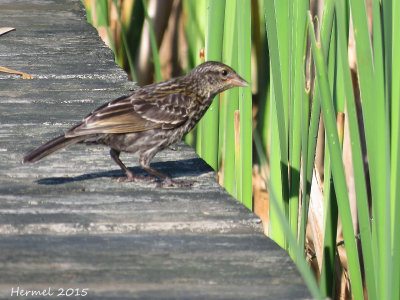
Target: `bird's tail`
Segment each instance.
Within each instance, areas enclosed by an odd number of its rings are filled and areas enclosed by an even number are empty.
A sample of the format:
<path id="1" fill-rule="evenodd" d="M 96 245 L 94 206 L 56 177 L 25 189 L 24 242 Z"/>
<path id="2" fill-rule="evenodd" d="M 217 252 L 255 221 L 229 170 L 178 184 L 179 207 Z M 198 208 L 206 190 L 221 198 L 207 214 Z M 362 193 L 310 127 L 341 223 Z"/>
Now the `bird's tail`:
<path id="1" fill-rule="evenodd" d="M 62 135 L 42 145 L 37 148 L 32 150 L 25 154 L 23 158 L 23 163 L 32 163 L 37 161 L 57 151 L 67 147 L 70 145 L 81 142 L 87 138 L 87 136 L 80 136 L 68 138 Z"/>

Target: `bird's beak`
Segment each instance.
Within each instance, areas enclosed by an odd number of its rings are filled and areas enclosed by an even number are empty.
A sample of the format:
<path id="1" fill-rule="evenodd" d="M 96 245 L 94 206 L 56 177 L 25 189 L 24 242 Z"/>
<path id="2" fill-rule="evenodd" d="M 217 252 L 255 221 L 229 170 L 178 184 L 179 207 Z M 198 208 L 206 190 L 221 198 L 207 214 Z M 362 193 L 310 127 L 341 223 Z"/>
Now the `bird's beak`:
<path id="1" fill-rule="evenodd" d="M 249 83 L 238 75 L 236 73 L 232 78 L 228 79 L 232 86 L 235 87 L 248 87 L 249 85 Z"/>

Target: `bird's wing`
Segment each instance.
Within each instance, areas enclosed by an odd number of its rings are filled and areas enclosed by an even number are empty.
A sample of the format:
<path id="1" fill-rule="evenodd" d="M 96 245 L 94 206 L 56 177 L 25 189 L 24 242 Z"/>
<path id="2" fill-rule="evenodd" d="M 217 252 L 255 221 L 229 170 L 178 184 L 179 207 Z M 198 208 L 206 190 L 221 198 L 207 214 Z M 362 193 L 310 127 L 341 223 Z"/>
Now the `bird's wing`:
<path id="1" fill-rule="evenodd" d="M 152 100 L 147 100 L 143 97 L 135 97 L 135 93 L 131 95 L 119 98 L 100 107 L 84 118 L 82 123 L 70 129 L 65 135 L 67 137 L 86 135 L 90 134 L 113 133 L 130 133 L 143 131 L 158 128 L 170 129 L 180 125 L 186 120 L 188 116 L 187 111 L 176 105 L 182 105 L 184 99 L 180 99 L 179 94 L 170 94 L 163 98 L 152 98 Z"/>
<path id="2" fill-rule="evenodd" d="M 142 98 L 136 99 L 132 99 L 132 103 L 135 112 L 139 114 L 144 119 L 156 124 L 160 124 L 163 129 L 169 129 L 174 128 L 182 124 L 190 117 L 191 111 L 193 111 L 196 104 L 192 97 L 179 93 L 170 93 L 163 97 L 154 97 L 152 101 Z"/>

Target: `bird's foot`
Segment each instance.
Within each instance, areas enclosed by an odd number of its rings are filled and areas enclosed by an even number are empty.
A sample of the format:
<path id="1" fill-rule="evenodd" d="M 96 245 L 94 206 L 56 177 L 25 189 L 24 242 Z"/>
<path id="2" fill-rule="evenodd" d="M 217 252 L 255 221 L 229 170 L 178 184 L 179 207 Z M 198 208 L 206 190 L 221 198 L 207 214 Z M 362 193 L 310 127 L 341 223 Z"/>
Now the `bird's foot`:
<path id="1" fill-rule="evenodd" d="M 187 181 L 177 181 L 173 180 L 169 177 L 166 178 L 160 182 L 156 183 L 156 187 L 188 187 L 193 185 L 194 183 L 195 182 Z"/>
<path id="2" fill-rule="evenodd" d="M 155 178 L 152 176 L 147 176 L 131 175 L 133 176 L 121 177 L 113 177 L 119 182 L 150 182 L 155 181 Z"/>

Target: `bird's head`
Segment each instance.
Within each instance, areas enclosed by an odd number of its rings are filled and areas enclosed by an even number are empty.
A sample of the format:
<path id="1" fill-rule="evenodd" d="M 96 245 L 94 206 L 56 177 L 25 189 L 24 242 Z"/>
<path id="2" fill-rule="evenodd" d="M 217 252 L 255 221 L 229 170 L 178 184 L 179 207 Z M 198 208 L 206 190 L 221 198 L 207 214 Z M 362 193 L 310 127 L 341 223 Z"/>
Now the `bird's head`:
<path id="1" fill-rule="evenodd" d="M 194 88 L 200 93 L 213 97 L 217 94 L 225 90 L 229 89 L 233 87 L 245 87 L 249 86 L 248 82 L 242 78 L 230 67 L 222 63 L 213 61 L 209 61 L 201 64 L 192 70 L 187 76 L 191 79 L 193 79 L 192 82 L 199 86 Z"/>

